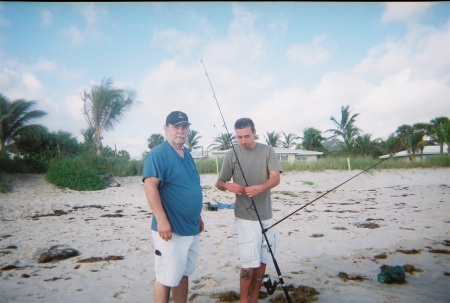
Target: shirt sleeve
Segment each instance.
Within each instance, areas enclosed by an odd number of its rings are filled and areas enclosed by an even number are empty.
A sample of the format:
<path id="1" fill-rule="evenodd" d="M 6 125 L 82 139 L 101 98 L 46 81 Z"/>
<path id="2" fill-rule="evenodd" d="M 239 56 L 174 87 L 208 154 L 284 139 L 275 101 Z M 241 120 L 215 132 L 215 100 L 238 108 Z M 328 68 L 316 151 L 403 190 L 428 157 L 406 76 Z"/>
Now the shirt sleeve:
<path id="1" fill-rule="evenodd" d="M 150 152 L 147 156 L 144 162 L 143 173 L 143 181 L 148 177 L 157 177 L 160 182 L 159 187 L 161 187 L 164 181 L 164 168 L 166 164 L 166 160 L 164 156 L 160 153 L 153 152 L 155 153 Z"/>
<path id="2" fill-rule="evenodd" d="M 269 172 L 272 171 L 277 171 L 282 172 L 282 168 L 280 163 L 277 157 L 276 156 L 275 150 L 272 148 L 271 148 L 269 153 L 268 166 Z"/>
<path id="3" fill-rule="evenodd" d="M 229 152 L 227 152 L 224 157 L 221 168 L 218 178 L 219 179 L 225 181 L 230 181 L 232 177 L 233 173 L 233 167 L 234 167 L 233 163 L 232 154 Z"/>

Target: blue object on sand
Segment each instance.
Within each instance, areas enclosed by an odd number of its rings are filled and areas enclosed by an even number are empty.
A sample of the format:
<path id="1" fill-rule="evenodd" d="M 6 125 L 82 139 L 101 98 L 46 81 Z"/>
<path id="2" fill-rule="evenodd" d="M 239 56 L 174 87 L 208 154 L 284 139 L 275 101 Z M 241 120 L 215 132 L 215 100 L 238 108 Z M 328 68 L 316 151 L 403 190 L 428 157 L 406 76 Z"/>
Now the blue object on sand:
<path id="1" fill-rule="evenodd" d="M 402 265 L 397 265 L 392 267 L 389 266 L 382 270 L 378 275 L 378 282 L 390 284 L 390 283 L 397 282 L 397 283 L 402 282 L 405 280 L 405 271 Z"/>
<path id="2" fill-rule="evenodd" d="M 232 204 L 218 204 L 218 209 L 234 209 L 234 206 L 236 205 Z"/>
<path id="3" fill-rule="evenodd" d="M 206 209 L 210 211 L 217 211 L 219 209 L 234 209 L 234 204 L 225 204 L 219 203 L 221 204 L 207 204 L 207 205 Z"/>

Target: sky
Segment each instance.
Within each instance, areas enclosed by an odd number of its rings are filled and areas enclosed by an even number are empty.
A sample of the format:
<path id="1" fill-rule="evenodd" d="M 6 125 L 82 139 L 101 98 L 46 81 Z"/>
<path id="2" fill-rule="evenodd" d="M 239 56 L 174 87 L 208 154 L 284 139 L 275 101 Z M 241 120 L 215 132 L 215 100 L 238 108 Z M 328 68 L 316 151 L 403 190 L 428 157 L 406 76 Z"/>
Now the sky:
<path id="1" fill-rule="evenodd" d="M 81 131 L 89 126 L 83 114 L 82 93 L 109 77 L 116 88 L 135 90 L 137 103 L 112 130 L 104 134 L 103 144 L 115 149 L 128 151 L 133 159 L 141 159 L 144 152 L 148 151 L 148 138 L 155 133 L 164 134 L 165 117 L 172 111 L 181 110 L 188 115 L 191 126 L 201 137 L 198 143 L 205 151 L 221 133 L 234 132 L 234 121 L 247 116 L 254 121 L 260 142 L 265 143 L 266 132 L 290 133 L 301 136 L 307 127 L 319 129 L 325 137 L 333 135 L 326 130 L 337 128 L 330 118 L 334 117 L 340 122 L 342 106 L 349 106 L 350 114 L 358 114 L 355 125 L 373 139 L 385 139 L 403 124 L 426 123 L 437 117 L 450 116 L 450 2 L 438 2 L 204 2 L 0 2 L 0 93 L 10 100 L 23 99 L 37 102 L 35 109 L 46 111 L 47 116 L 34 121 L 53 131 L 68 131 L 82 143 Z"/>

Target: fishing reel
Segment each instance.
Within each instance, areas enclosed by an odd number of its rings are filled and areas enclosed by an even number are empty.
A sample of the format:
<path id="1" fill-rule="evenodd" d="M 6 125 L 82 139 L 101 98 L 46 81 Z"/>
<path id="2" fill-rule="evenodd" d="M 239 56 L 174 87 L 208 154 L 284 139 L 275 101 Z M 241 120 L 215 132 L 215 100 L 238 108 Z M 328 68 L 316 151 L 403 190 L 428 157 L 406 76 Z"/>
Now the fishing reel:
<path id="1" fill-rule="evenodd" d="M 266 289 L 268 294 L 271 295 L 274 293 L 278 284 L 278 282 L 279 281 L 275 280 L 272 282 L 269 275 L 267 274 L 266 273 L 263 277 L 263 284 Z"/>

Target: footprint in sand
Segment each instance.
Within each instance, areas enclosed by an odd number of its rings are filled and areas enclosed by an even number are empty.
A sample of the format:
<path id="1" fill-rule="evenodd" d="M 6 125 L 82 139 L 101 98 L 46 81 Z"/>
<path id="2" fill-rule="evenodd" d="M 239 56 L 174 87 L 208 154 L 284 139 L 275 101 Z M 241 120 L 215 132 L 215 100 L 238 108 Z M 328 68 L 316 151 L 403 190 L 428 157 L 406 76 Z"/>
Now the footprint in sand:
<path id="1" fill-rule="evenodd" d="M 192 290 L 197 290 L 201 289 L 205 287 L 211 288 L 215 287 L 219 285 L 213 278 L 209 277 L 202 277 L 201 280 L 192 281 L 194 285 L 190 288 L 192 288 Z"/>
<path id="2" fill-rule="evenodd" d="M 121 300 L 124 299 L 125 295 L 129 293 L 128 292 L 129 289 L 125 287 L 122 287 L 122 291 L 121 289 L 120 291 L 115 293 L 113 297 L 113 298 Z"/>

